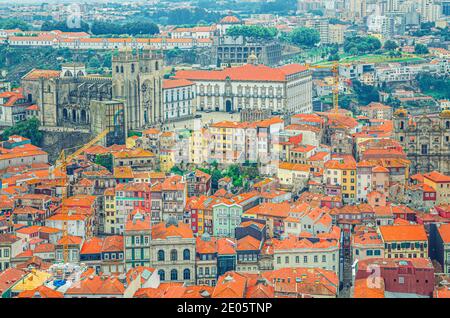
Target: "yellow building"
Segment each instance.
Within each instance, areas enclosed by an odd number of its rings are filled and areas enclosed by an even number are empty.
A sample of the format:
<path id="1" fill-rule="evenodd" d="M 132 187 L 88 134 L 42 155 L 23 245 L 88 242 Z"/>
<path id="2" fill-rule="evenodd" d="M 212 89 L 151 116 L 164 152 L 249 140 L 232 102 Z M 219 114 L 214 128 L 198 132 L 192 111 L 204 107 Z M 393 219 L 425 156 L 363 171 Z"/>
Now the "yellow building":
<path id="1" fill-rule="evenodd" d="M 428 239 L 423 225 L 415 225 L 390 225 L 380 226 L 378 229 L 379 233 L 384 244 L 384 254 L 386 258 L 428 258 Z"/>
<path id="2" fill-rule="evenodd" d="M 190 162 L 196 164 L 202 164 L 203 162 L 207 162 L 208 158 L 208 146 L 210 141 L 210 137 L 209 130 L 205 128 L 200 128 L 202 129 L 194 130 L 190 138 Z"/>
<path id="3" fill-rule="evenodd" d="M 136 147 L 136 140 L 140 137 L 136 136 L 131 136 L 126 139 L 126 148 L 130 149 L 134 149 L 132 148 Z"/>
<path id="4" fill-rule="evenodd" d="M 105 190 L 104 195 L 104 204 L 105 218 L 104 229 L 105 233 L 111 234 L 115 234 L 115 229 L 116 225 L 115 222 L 116 218 L 115 197 L 115 189 L 113 188 L 109 188 Z"/>
<path id="5" fill-rule="evenodd" d="M 169 172 L 175 164 L 175 133 L 171 132 L 164 132 L 160 138 L 160 152 L 159 156 L 160 170 L 163 172 Z"/>
<path id="6" fill-rule="evenodd" d="M 344 202 L 349 202 L 356 201 L 356 197 L 357 191 L 356 182 L 357 178 L 356 173 L 356 163 L 352 162 L 342 163 L 340 168 L 341 170 L 341 191 Z"/>
<path id="7" fill-rule="evenodd" d="M 440 173 L 436 171 L 424 174 L 424 183 L 432 187 L 436 192 L 436 204 L 441 204 L 450 203 L 450 176 L 445 175 Z"/>
<path id="8" fill-rule="evenodd" d="M 33 269 L 25 276 L 17 282 L 11 290 L 12 297 L 24 291 L 34 290 L 35 289 L 45 284 L 45 283 L 52 275 L 46 272 L 38 270 Z"/>
<path id="9" fill-rule="evenodd" d="M 160 154 L 160 168 L 161 172 L 168 172 L 174 167 L 175 163 L 175 154 L 174 150 L 170 150 L 172 149 L 168 150 L 162 150 Z"/>
<path id="10" fill-rule="evenodd" d="M 210 158 L 220 163 L 227 163 L 231 164 L 236 162 L 241 156 L 245 154 L 245 123 L 226 121 L 215 123 L 210 126 L 210 131 L 211 137 L 209 141 L 211 151 Z"/>
<path id="11" fill-rule="evenodd" d="M 329 160 L 324 165 L 324 182 L 326 186 L 336 187 L 340 188 L 340 190 L 344 203 L 350 203 L 356 201 L 357 195 L 356 183 L 357 178 L 356 169 L 356 162 L 352 156 L 345 156 L 345 158 Z"/>

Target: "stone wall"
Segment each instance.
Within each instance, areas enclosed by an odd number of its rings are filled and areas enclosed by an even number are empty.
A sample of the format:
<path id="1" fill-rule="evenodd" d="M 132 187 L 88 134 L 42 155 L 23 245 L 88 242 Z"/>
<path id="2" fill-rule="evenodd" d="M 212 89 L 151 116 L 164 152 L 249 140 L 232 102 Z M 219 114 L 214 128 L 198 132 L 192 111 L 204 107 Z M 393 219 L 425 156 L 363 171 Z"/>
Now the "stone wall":
<path id="1" fill-rule="evenodd" d="M 66 149 L 66 153 L 71 153 L 88 142 L 95 137 L 88 133 L 84 132 L 62 131 L 43 131 L 44 136 L 43 140 L 42 147 L 44 151 L 48 152 L 49 158 L 49 163 L 54 163 L 63 149 Z M 73 149 L 68 148 L 78 147 Z"/>

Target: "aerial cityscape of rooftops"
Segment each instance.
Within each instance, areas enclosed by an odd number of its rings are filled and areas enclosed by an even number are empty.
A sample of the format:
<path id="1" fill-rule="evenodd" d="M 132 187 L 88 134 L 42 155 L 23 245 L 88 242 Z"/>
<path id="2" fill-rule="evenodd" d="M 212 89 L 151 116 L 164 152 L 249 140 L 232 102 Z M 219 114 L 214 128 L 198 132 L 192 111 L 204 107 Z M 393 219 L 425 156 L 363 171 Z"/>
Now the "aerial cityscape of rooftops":
<path id="1" fill-rule="evenodd" d="M 86 1 L 72 2 L 0 3 L 0 298 L 429 298 L 450 298 L 450 0 L 182 0 Z"/>

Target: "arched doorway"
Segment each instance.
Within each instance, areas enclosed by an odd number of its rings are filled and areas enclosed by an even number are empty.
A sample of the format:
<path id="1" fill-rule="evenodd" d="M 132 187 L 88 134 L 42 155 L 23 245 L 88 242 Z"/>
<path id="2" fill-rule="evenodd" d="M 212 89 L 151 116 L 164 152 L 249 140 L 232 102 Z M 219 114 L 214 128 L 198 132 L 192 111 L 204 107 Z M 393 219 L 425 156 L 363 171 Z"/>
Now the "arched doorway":
<path id="1" fill-rule="evenodd" d="M 227 100 L 226 103 L 226 112 L 231 112 L 232 110 L 232 104 L 231 100 Z"/>

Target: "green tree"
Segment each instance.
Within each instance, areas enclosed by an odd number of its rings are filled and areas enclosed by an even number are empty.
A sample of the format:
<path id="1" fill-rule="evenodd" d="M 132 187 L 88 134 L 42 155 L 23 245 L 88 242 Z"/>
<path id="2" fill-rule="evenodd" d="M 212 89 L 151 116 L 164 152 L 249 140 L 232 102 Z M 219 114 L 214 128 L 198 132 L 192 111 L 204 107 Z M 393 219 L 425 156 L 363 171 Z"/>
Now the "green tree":
<path id="1" fill-rule="evenodd" d="M 95 69 L 99 68 L 101 65 L 100 61 L 99 60 L 95 55 L 94 57 L 90 59 L 89 63 L 89 67 Z"/>
<path id="2" fill-rule="evenodd" d="M 184 171 L 179 167 L 177 166 L 173 166 L 170 171 L 170 173 L 179 175 L 183 176 L 184 175 Z"/>
<path id="3" fill-rule="evenodd" d="M 414 48 L 414 53 L 417 54 L 428 54 L 429 52 L 429 51 L 426 45 L 420 44 L 416 44 Z"/>
<path id="4" fill-rule="evenodd" d="M 40 123 L 38 119 L 34 117 L 25 121 L 22 121 L 11 127 L 6 129 L 3 134 L 3 140 L 7 140 L 11 135 L 18 135 L 30 139 L 32 144 L 37 146 L 41 146 L 43 138 L 43 134 L 39 129 Z"/>
<path id="5" fill-rule="evenodd" d="M 312 28 L 301 27 L 295 29 L 290 33 L 289 38 L 290 42 L 295 45 L 303 47 L 311 47 L 320 42 L 320 35 L 318 31 L 317 30 Z"/>
<path id="6" fill-rule="evenodd" d="M 352 55 L 357 55 L 369 53 L 373 52 L 381 48 L 381 43 L 378 38 L 371 36 L 356 36 L 350 37 L 345 39 L 343 47 L 344 52 L 348 53 Z"/>
<path id="7" fill-rule="evenodd" d="M 360 104 L 366 105 L 372 102 L 378 102 L 379 100 L 379 95 L 378 91 L 375 87 L 370 85 L 366 85 L 357 80 L 355 80 L 351 83 L 353 83 L 353 89 L 357 96 L 358 100 Z"/>
<path id="8" fill-rule="evenodd" d="M 233 26 L 227 29 L 227 35 L 234 36 L 240 36 L 249 37 L 257 39 L 272 39 L 277 36 L 278 32 L 277 28 L 269 27 L 265 27 L 256 25 L 252 25 L 248 26 L 244 25 L 242 26 Z"/>
<path id="9" fill-rule="evenodd" d="M 384 44 L 384 49 L 389 51 L 393 51 L 397 49 L 398 48 L 398 44 L 394 41 L 390 40 L 387 40 Z"/>
<path id="10" fill-rule="evenodd" d="M 94 162 L 99 165 L 104 167 L 110 171 L 112 172 L 113 170 L 113 159 L 112 154 L 107 154 L 103 155 L 97 154 Z"/>
<path id="11" fill-rule="evenodd" d="M 22 20 L 13 18 L 7 18 L 5 19 L 0 19 L 0 29 L 19 29 L 23 31 L 27 31 L 31 29 L 31 25 Z"/>

